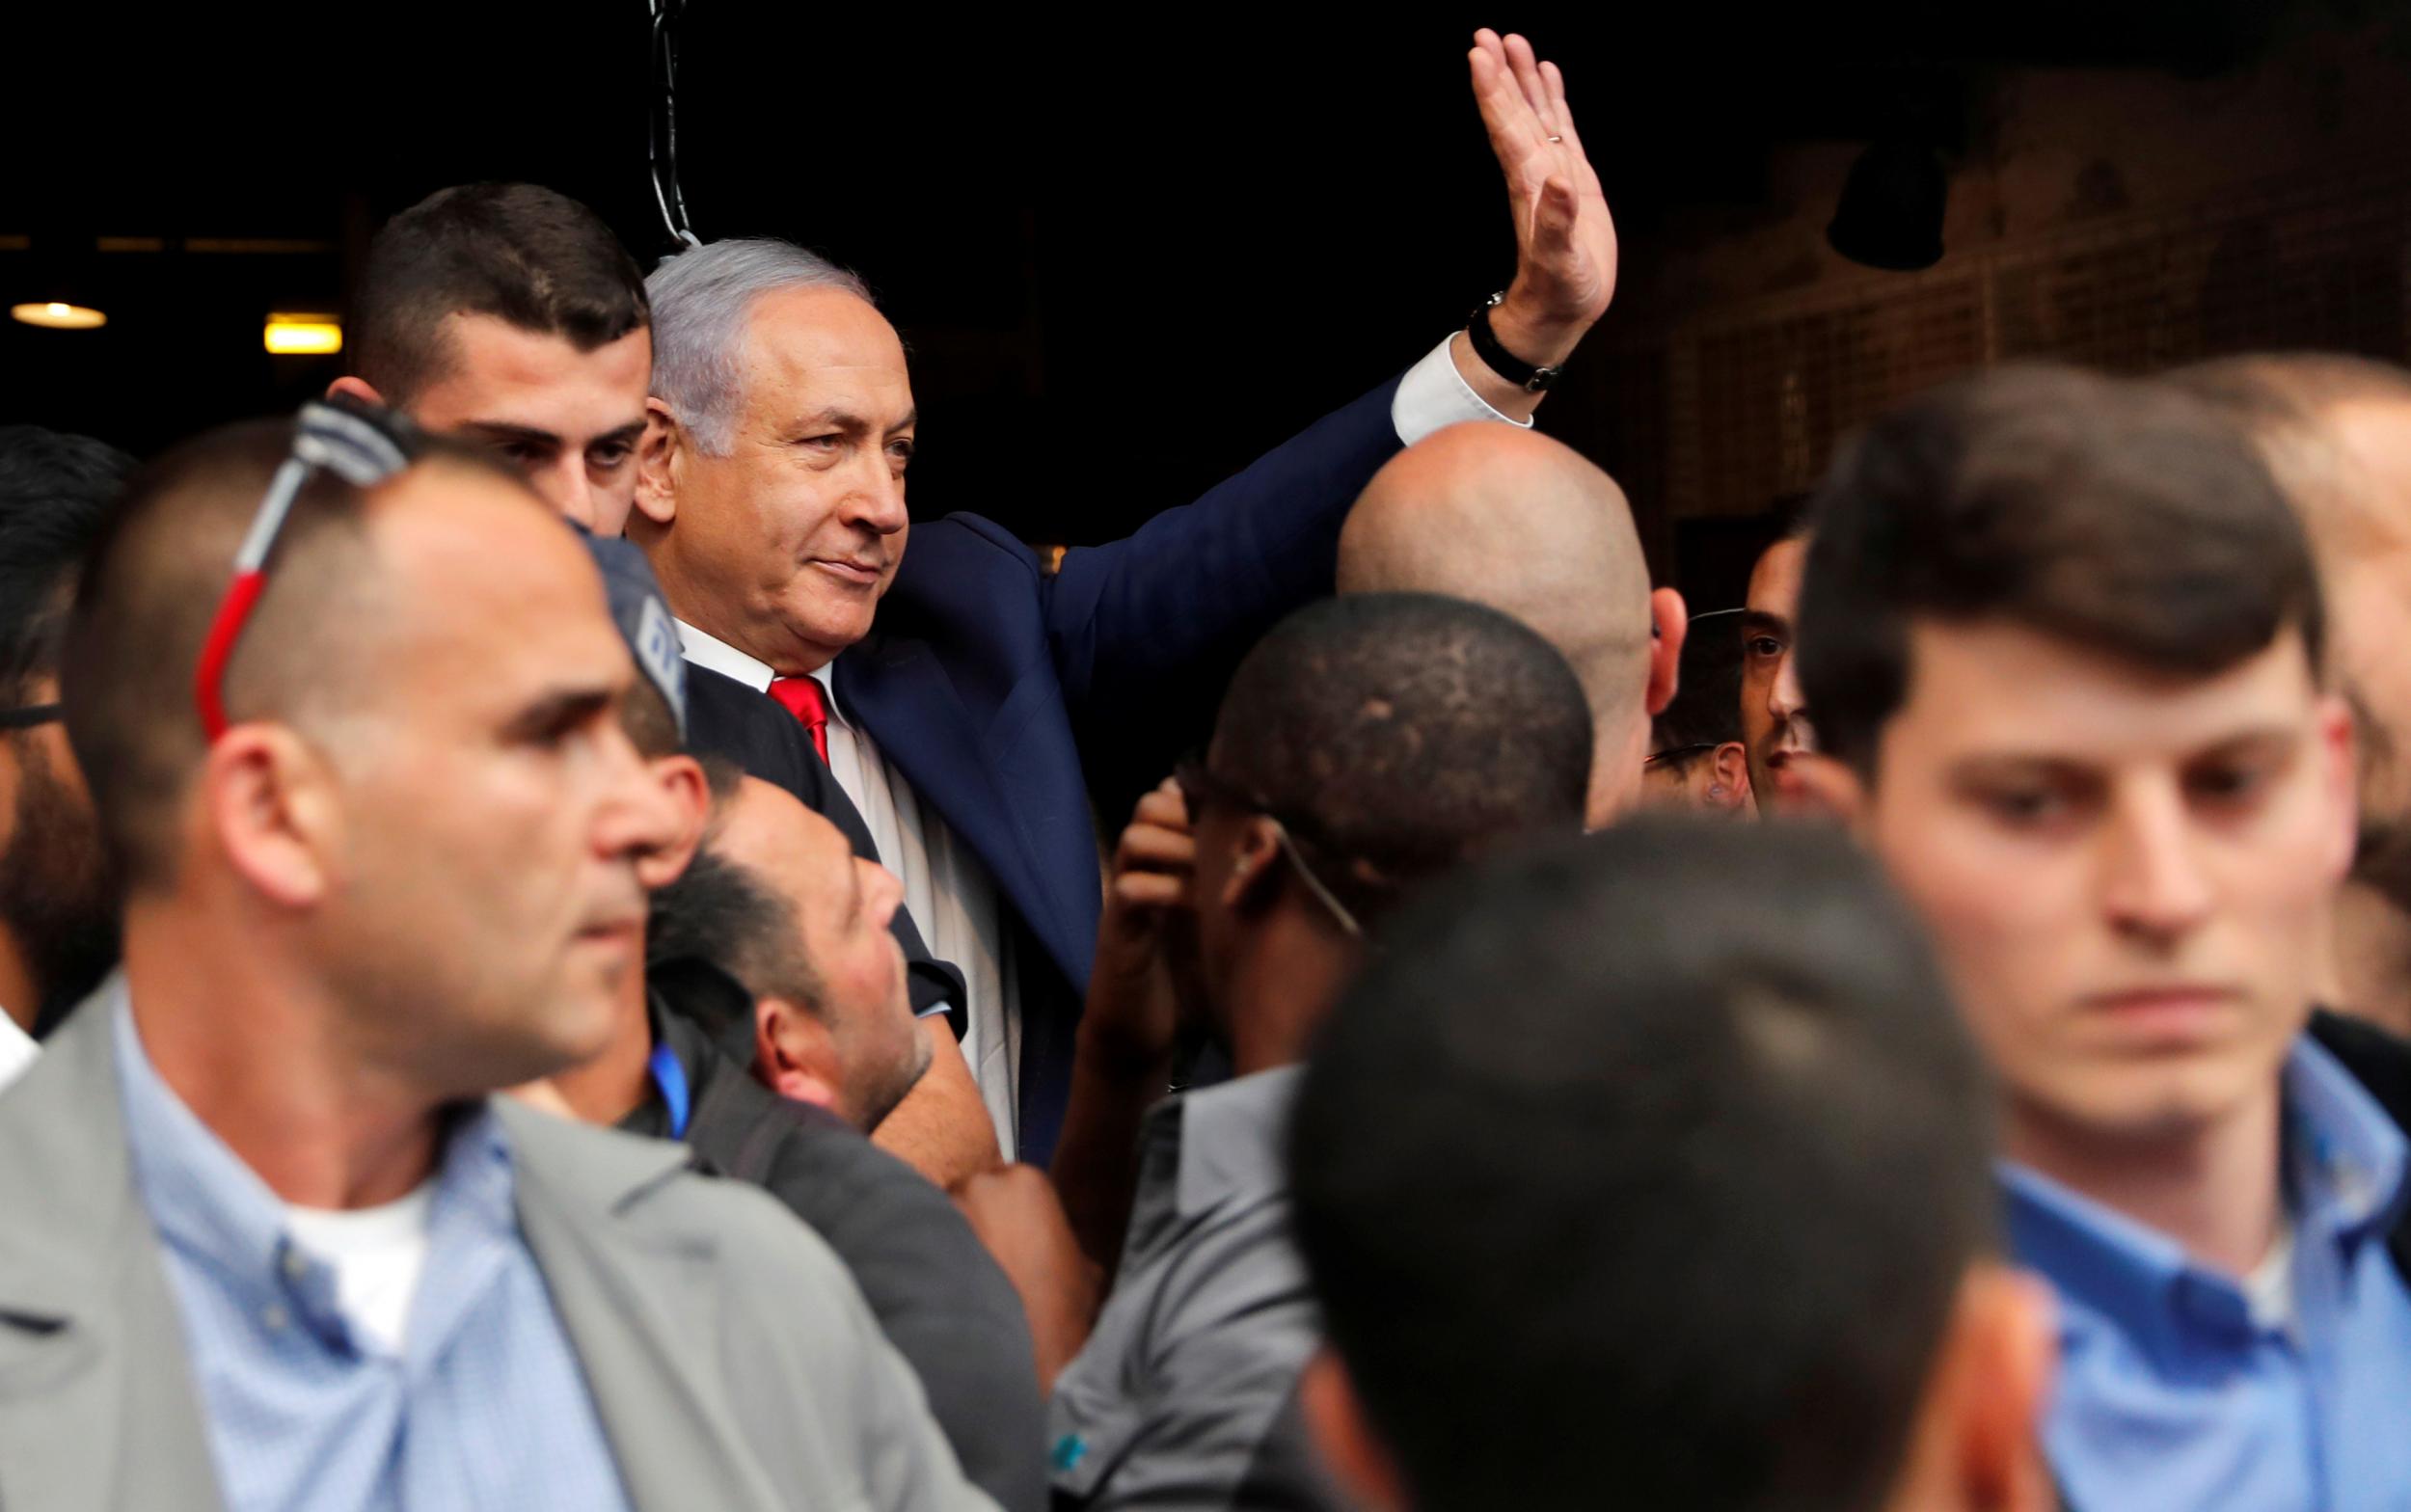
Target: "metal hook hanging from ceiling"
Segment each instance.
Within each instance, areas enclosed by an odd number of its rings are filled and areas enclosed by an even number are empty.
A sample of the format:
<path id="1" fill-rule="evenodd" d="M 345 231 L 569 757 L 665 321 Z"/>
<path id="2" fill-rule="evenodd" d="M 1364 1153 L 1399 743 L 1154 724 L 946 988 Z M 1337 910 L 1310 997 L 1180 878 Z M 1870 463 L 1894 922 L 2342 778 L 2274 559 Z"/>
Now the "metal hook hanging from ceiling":
<path id="1" fill-rule="evenodd" d="M 676 66 L 680 27 L 686 9 L 686 0 L 648 0 L 651 18 L 651 56 L 653 91 L 649 122 L 648 152 L 651 180 L 658 208 L 670 237 L 690 247 L 701 247 L 701 240 L 691 228 L 679 180 L 677 153 Z"/>

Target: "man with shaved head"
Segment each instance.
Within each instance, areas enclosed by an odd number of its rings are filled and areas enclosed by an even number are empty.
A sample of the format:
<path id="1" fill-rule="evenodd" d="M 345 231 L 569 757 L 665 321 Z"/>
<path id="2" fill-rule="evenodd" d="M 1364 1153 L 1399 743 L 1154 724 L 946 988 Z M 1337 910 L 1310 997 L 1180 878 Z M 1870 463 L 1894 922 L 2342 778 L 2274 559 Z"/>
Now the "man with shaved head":
<path id="1" fill-rule="evenodd" d="M 1637 805 L 1654 718 L 1676 692 L 1678 661 L 1688 623 L 1680 595 L 1670 588 L 1652 591 L 1628 501 L 1612 478 L 1563 444 L 1532 431 L 1475 423 L 1449 426 L 1405 449 L 1382 467 L 1360 496 L 1341 531 L 1337 580 L 1339 592 L 1427 592 L 1477 602 L 1518 619 L 1553 644 L 1578 673 L 1593 716 L 1595 752 L 1585 818 L 1595 829 Z M 1511 537 L 1499 526 L 1514 521 Z"/>
<path id="2" fill-rule="evenodd" d="M 298 424 L 240 425 L 187 444 L 133 482 L 81 581 L 61 662 L 68 731 L 124 891 L 122 965 L 0 1106 L 0 1503 L 74 1511 L 101 1507 L 978 1506 L 912 1381 L 826 1246 L 762 1195 L 687 1174 L 682 1148 L 579 1127 L 488 1094 L 571 1065 L 602 1046 L 621 984 L 642 969 L 643 863 L 676 839 L 678 818 L 619 724 L 634 674 L 586 551 L 520 480 L 365 411 L 312 404 Z"/>
<path id="3" fill-rule="evenodd" d="M 2353 872 L 2340 898 L 2325 1000 L 2411 1033 L 2411 662 L 2402 652 L 2411 639 L 2411 373 L 2386 364 L 2356 357 L 2304 354 L 2230 359 L 2198 365 L 2176 374 L 2177 384 L 2212 402 L 2244 429 L 2309 531 L 2331 613 L 2331 668 L 2355 713 L 2360 765 L 2360 832 Z"/>

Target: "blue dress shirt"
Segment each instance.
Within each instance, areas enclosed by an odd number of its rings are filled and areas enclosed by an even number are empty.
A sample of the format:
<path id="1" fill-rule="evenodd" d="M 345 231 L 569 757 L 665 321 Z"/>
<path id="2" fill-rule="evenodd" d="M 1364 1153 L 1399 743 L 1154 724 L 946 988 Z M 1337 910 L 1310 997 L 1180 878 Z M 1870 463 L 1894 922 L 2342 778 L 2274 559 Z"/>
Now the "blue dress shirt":
<path id="1" fill-rule="evenodd" d="M 2022 1167 L 2003 1166 L 2016 1257 L 2048 1279 L 2058 1294 L 2062 1367 L 2043 1436 L 2053 1468 L 2074 1512 L 2275 1512 L 2280 1509 L 2359 1512 L 2411 1507 L 2411 1295 L 2385 1244 L 2405 1199 L 2406 1141 L 2381 1108 L 2324 1049 L 2304 1038 L 2284 1066 L 2286 1199 L 2293 1234 L 2289 1317 L 2257 1316 L 2241 1281 L 2193 1260 L 2177 1242 Z"/>
<path id="2" fill-rule="evenodd" d="M 538 1507 L 624 1512 L 628 1504 L 612 1453 L 576 1356 L 517 1223 L 511 1155 L 498 1121 L 479 1104 L 463 1113 L 447 1135 L 430 1204 L 427 1256 L 399 1359 L 362 1348 L 338 1307 L 334 1273 L 290 1239 L 282 1202 L 164 1084 L 147 1059 L 123 995 L 113 1004 L 121 1091 L 136 1185 L 160 1236 L 204 1415 L 223 1501 L 230 1512 L 352 1512 L 356 1509 L 500 1512 Z"/>

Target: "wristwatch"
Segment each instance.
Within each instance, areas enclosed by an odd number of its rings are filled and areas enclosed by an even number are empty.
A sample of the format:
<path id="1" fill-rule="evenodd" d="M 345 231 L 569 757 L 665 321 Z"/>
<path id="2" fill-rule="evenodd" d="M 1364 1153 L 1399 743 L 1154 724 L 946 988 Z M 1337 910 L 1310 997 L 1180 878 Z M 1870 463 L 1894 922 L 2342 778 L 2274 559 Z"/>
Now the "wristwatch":
<path id="1" fill-rule="evenodd" d="M 1490 311 L 1503 301 L 1505 291 L 1497 291 L 1472 312 L 1467 329 L 1475 352 L 1484 364 L 1505 380 L 1532 392 L 1546 392 L 1562 372 L 1562 365 L 1535 365 L 1514 356 L 1499 340 L 1491 327 Z"/>

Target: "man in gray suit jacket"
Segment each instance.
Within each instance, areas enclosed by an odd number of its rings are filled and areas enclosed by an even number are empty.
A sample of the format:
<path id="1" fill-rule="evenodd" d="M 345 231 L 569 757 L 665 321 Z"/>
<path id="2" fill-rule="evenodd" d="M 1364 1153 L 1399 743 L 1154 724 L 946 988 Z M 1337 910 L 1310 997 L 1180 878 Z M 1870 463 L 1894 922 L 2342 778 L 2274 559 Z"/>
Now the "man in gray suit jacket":
<path id="1" fill-rule="evenodd" d="M 690 841 L 617 725 L 633 672 L 582 548 L 514 478 L 365 417 L 312 406 L 298 425 L 245 425 L 190 443 L 139 478 L 91 569 L 69 627 L 63 678 L 69 731 L 126 892 L 123 967 L 0 1108 L 0 1507 L 80 1508 L 978 1508 L 919 1391 L 826 1247 L 761 1193 L 690 1174 L 683 1149 L 574 1125 L 490 1096 L 597 1049 L 620 976 L 639 969 L 645 869 Z"/>

